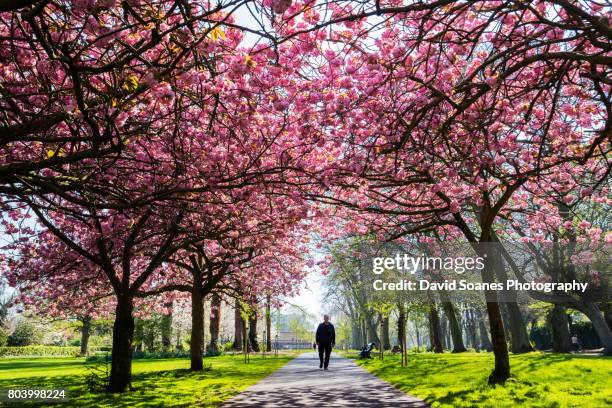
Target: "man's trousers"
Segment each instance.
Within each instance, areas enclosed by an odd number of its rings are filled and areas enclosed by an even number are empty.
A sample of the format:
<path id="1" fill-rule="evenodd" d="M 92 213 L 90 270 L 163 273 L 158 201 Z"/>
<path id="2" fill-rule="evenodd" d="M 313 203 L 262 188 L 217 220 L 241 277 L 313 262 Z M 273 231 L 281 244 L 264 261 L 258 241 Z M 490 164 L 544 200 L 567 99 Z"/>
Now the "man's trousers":
<path id="1" fill-rule="evenodd" d="M 331 343 L 319 343 L 318 349 L 320 362 L 320 365 L 323 365 L 324 368 L 327 368 L 329 364 L 330 355 L 331 353 L 332 347 Z"/>

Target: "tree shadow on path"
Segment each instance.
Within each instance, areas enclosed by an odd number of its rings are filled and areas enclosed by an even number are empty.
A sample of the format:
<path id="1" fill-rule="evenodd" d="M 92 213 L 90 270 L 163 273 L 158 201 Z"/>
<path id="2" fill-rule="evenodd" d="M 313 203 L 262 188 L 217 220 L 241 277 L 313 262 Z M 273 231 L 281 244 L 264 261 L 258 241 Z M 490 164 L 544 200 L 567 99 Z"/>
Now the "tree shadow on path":
<path id="1" fill-rule="evenodd" d="M 223 404 L 222 408 L 279 407 L 310 407 L 314 406 L 337 407 L 393 407 L 424 408 L 430 406 L 421 400 L 406 394 L 384 381 L 371 374 L 350 360 L 334 355 L 330 363 L 330 371 L 322 371 L 318 369 L 318 356 L 311 352 L 302 355 L 263 380 Z"/>

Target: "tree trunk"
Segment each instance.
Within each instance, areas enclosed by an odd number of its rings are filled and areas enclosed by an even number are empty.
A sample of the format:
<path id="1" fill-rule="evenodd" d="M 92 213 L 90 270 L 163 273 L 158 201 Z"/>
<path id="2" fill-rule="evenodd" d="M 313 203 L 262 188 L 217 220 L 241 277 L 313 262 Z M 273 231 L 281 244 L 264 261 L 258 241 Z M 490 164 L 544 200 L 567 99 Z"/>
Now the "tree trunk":
<path id="1" fill-rule="evenodd" d="M 476 320 L 474 311 L 470 306 L 466 311 L 466 325 L 470 343 L 472 348 L 476 350 L 480 350 L 480 346 L 478 343 L 476 328 Z"/>
<path id="2" fill-rule="evenodd" d="M 450 344 L 450 342 L 447 335 L 447 325 L 446 318 L 443 314 L 439 314 L 440 320 L 440 334 L 442 342 L 442 345 L 443 349 L 450 349 L 449 342 Z"/>
<path id="3" fill-rule="evenodd" d="M 442 304 L 446 317 L 447 316 L 449 323 L 453 346 L 453 353 L 465 352 L 466 350 L 463 342 L 461 330 L 458 319 L 457 319 L 455 307 L 450 300 L 446 301 L 443 301 Z"/>
<path id="4" fill-rule="evenodd" d="M 385 350 L 391 350 L 390 337 L 389 331 L 390 333 L 389 322 L 389 318 L 388 316 L 381 319 L 383 327 L 382 336 L 383 346 Z"/>
<path id="5" fill-rule="evenodd" d="M 550 312 L 549 318 L 551 326 L 553 346 L 553 351 L 559 353 L 569 353 L 571 350 L 571 342 L 569 330 L 569 322 L 567 316 L 565 307 L 559 304 L 555 304 L 553 308 Z"/>
<path id="6" fill-rule="evenodd" d="M 192 371 L 201 371 L 203 367 L 204 317 L 204 312 L 203 297 L 200 280 L 196 279 L 195 278 L 192 290 L 192 323 L 191 334 L 190 351 L 191 365 L 190 367 Z"/>
<path id="7" fill-rule="evenodd" d="M 173 303 L 169 302 L 166 306 L 169 310 L 166 314 L 162 316 L 161 330 L 161 334 L 162 346 L 164 350 L 168 350 L 171 346 L 172 326 L 172 311 Z"/>
<path id="8" fill-rule="evenodd" d="M 493 352 L 495 357 L 495 364 L 494 369 L 487 381 L 491 384 L 503 384 L 510 376 L 510 366 L 508 350 L 500 307 L 496 292 L 489 290 L 484 291 L 489 322 Z M 482 230 L 481 238 L 485 247 L 480 247 L 479 255 L 484 258 L 484 267 L 481 272 L 482 280 L 485 283 L 494 283 L 497 259 L 499 259 L 499 254 L 491 248 L 491 231 Z"/>
<path id="9" fill-rule="evenodd" d="M 442 340 L 440 329 L 440 319 L 438 313 L 437 308 L 434 302 L 430 298 L 429 309 L 429 317 L 431 338 L 432 346 L 435 353 L 443 353 L 443 349 Z"/>
<path id="10" fill-rule="evenodd" d="M 603 302 L 602 307 L 604 314 L 604 318 L 606 322 L 611 331 L 612 329 L 612 303 L 608 302 L 610 303 L 604 303 Z"/>
<path id="11" fill-rule="evenodd" d="M 365 319 L 367 330 L 367 336 L 369 340 L 369 342 L 373 342 L 375 343 L 377 347 L 381 347 L 381 343 L 376 326 L 373 321 L 373 317 L 372 317 L 371 313 L 369 313 L 365 315 Z"/>
<path id="12" fill-rule="evenodd" d="M 270 295 L 267 296 L 266 309 L 266 349 L 267 353 L 272 351 L 272 347 L 271 318 L 271 299 Z"/>
<path id="13" fill-rule="evenodd" d="M 401 366 L 403 367 L 407 365 L 407 356 L 406 333 L 406 317 L 404 305 L 400 303 L 398 305 L 398 310 L 399 312 L 397 324 L 398 338 L 398 343 L 400 348 L 401 358 Z"/>
<path id="14" fill-rule="evenodd" d="M 492 351 L 492 344 L 489 335 L 487 331 L 485 322 L 484 317 L 480 309 L 475 309 L 475 315 L 478 321 L 479 332 L 480 338 L 480 347 L 484 350 L 488 351 Z"/>
<path id="15" fill-rule="evenodd" d="M 131 372 L 132 342 L 134 331 L 133 306 L 133 298 L 121 296 L 117 298 L 117 303 L 115 311 L 115 319 L 113 327 L 112 356 L 111 369 L 108 388 L 110 392 L 118 393 L 125 392 L 131 385 Z"/>
<path id="16" fill-rule="evenodd" d="M 525 323 L 517 301 L 517 294 L 515 290 L 506 290 L 504 296 L 506 301 L 504 304 L 508 325 L 507 329 L 509 330 L 511 342 L 511 351 L 516 354 L 534 351 L 530 343 Z M 503 257 L 500 253 L 494 252 L 491 262 L 495 269 L 495 274 L 499 282 L 505 282 L 509 279 L 506 271 Z M 496 244 L 501 246 L 501 243 Z"/>
<path id="17" fill-rule="evenodd" d="M 82 319 L 81 336 L 80 355 L 83 356 L 87 355 L 88 351 L 88 343 L 90 335 L 91 327 L 91 316 L 84 316 Z"/>
<path id="18" fill-rule="evenodd" d="M 363 342 L 361 338 L 361 334 L 360 325 L 354 322 L 351 327 L 351 348 L 356 349 L 362 347 Z"/>
<path id="19" fill-rule="evenodd" d="M 239 351 L 243 349 L 243 345 L 244 339 L 243 341 L 244 322 L 241 314 L 241 310 L 240 301 L 236 298 L 234 309 L 234 317 L 235 321 L 234 326 L 234 340 L 233 349 Z"/>
<path id="20" fill-rule="evenodd" d="M 587 316 L 591 322 L 603 346 L 603 355 L 612 355 L 612 333 L 599 308 L 595 302 L 581 302 L 577 304 L 577 308 Z"/>
<path id="21" fill-rule="evenodd" d="M 362 342 L 362 347 L 367 347 L 369 339 L 368 336 L 366 325 L 365 318 L 362 317 L 360 323 L 362 333 L 361 337 L 362 337 L 363 344 Z"/>
<path id="22" fill-rule="evenodd" d="M 211 355 L 217 355 L 219 352 L 219 347 L 218 343 L 220 330 L 221 316 L 221 299 L 218 294 L 214 293 L 211 300 L 210 323 L 210 351 Z"/>
<path id="23" fill-rule="evenodd" d="M 244 360 L 245 364 L 249 362 L 250 360 L 249 354 L 250 350 L 246 321 L 243 319 L 242 331 L 242 335 L 243 343 L 242 348 L 244 356 Z"/>
<path id="24" fill-rule="evenodd" d="M 398 312 L 397 329 L 397 336 L 398 344 L 401 349 L 402 345 L 402 333 L 405 332 L 405 325 L 406 319 L 405 312 L 402 307 L 398 308 L 399 314 Z"/>
<path id="25" fill-rule="evenodd" d="M 384 319 L 382 318 L 382 314 L 379 314 L 379 318 L 380 330 L 380 338 L 383 339 L 384 339 L 384 334 L 385 328 Z M 380 358 L 383 359 L 384 359 L 384 349 L 385 351 L 384 343 L 381 342 L 380 345 L 379 349 L 380 351 Z"/>
<path id="26" fill-rule="evenodd" d="M 533 351 L 533 347 L 531 345 L 524 320 L 518 303 L 510 302 L 507 306 L 509 325 L 511 336 L 511 349 L 513 353 L 517 354 L 529 352 Z"/>
<path id="27" fill-rule="evenodd" d="M 249 316 L 249 330 L 248 334 L 249 340 L 249 344 L 252 351 L 259 352 L 260 350 L 259 345 L 257 341 L 257 316 L 256 311 L 252 311 L 254 312 Z"/>
<path id="28" fill-rule="evenodd" d="M 495 357 L 495 365 L 494 370 L 489 377 L 489 383 L 494 384 L 503 383 L 510 375 L 510 368 L 508 351 L 506 341 L 504 334 L 504 330 L 500 308 L 498 302 L 489 302 L 488 300 L 487 305 L 493 352 Z"/>

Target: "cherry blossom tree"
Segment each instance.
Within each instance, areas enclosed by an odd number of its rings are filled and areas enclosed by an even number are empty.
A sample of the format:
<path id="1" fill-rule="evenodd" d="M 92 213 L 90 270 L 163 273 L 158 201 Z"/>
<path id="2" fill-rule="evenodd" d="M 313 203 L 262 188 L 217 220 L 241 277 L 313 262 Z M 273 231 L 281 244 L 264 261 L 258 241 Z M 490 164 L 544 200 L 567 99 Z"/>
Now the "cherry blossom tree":
<path id="1" fill-rule="evenodd" d="M 333 129 L 326 134 L 317 154 L 340 158 L 316 170 L 323 189 L 305 191 L 306 195 L 327 204 L 342 205 L 361 214 L 361 222 L 353 223 L 353 232 L 363 233 L 371 229 L 382 239 L 396 239 L 419 232 L 435 231 L 443 227 L 454 227 L 471 243 L 494 242 L 494 225 L 499 216 L 508 212 L 513 198 L 518 197 L 528 182 L 562 171 L 564 163 L 588 167 L 591 162 L 604 160 L 610 150 L 610 87 L 606 80 L 610 62 L 603 55 L 602 40 L 608 38 L 604 10 L 594 5 L 542 1 L 533 6 L 510 2 L 437 2 L 410 5 L 387 11 L 388 17 L 381 22 L 356 17 L 368 17 L 368 11 L 356 12 L 350 7 L 337 7 L 336 25 L 314 21 L 314 26 L 330 28 L 321 37 L 336 45 L 307 50 L 302 55 L 305 59 L 319 62 L 318 71 L 309 72 L 309 100 L 318 105 L 320 121 Z M 489 379 L 495 384 L 509 377 L 509 358 L 499 306 L 492 291 L 486 293 L 496 367 Z M 314 34 L 288 23 L 287 30 L 299 38 Z M 485 282 L 495 281 L 493 264 L 489 264 L 482 277 Z M 385 14 L 384 4 L 370 15 Z M 558 28 L 557 19 L 569 23 Z"/>
<path id="2" fill-rule="evenodd" d="M 110 390 L 122 392 L 130 385 L 134 300 L 148 289 L 154 275 L 173 254 L 208 240 L 219 240 L 234 229 L 233 222 L 252 227 L 265 212 L 264 220 L 282 216 L 295 223 L 304 212 L 299 195 L 294 195 L 284 182 L 290 177 L 285 170 L 301 167 L 300 149 L 307 145 L 300 139 L 299 120 L 290 118 L 292 95 L 275 93 L 278 87 L 291 88 L 284 75 L 294 69 L 269 65 L 278 52 L 268 49 L 249 56 L 249 49 L 238 48 L 243 35 L 230 16 L 222 12 L 223 7 L 233 7 L 235 3 L 221 4 L 212 9 L 175 2 L 155 8 L 151 3 L 137 3 L 142 18 L 128 1 L 121 6 L 80 4 L 63 8 L 54 3 L 30 11 L 36 14 L 20 26 L 18 16 L 2 14 L 8 31 L 22 30 L 26 38 L 39 25 L 50 27 L 49 18 L 62 21 L 48 30 L 55 39 L 39 35 L 34 49 L 24 51 L 31 73 L 26 80 L 37 80 L 38 69 L 46 65 L 35 61 L 51 56 L 54 63 L 46 72 L 58 74 L 56 85 L 34 83 L 31 87 L 67 85 L 65 92 L 51 92 L 58 97 L 47 106 L 61 110 L 59 120 L 35 128 L 36 138 L 10 142 L 13 156 L 7 158 L 7 167 L 28 162 L 26 189 L 12 185 L 6 192 L 5 209 L 16 214 L 25 203 L 38 220 L 46 239 L 51 232 L 60 242 L 59 254 L 68 251 L 92 269 L 50 269 L 63 274 L 59 279 L 75 279 L 82 288 L 89 282 L 105 282 L 93 291 L 112 294 L 116 303 Z M 15 135 L 13 126 L 24 127 L 16 120 L 28 120 L 18 94 L 6 130 Z M 45 143 L 50 140 L 44 130 L 57 131 L 57 126 L 67 135 L 94 135 L 86 140 L 53 140 L 53 150 Z M 109 155 L 99 153 L 101 133 L 104 143 L 119 147 Z M 65 105 L 82 126 L 62 118 Z M 274 213 L 281 203 L 269 206 L 272 198 L 286 201 L 282 213 Z M 22 72 L 15 67 L 12 78 L 21 78 Z M 31 116 L 42 117 L 39 106 Z M 81 154 L 82 149 L 95 151 L 93 155 Z M 97 42 L 110 49 L 97 50 Z M 62 44 L 70 44 L 68 50 L 61 50 Z M 92 66 L 80 62 L 84 57 Z"/>
<path id="3" fill-rule="evenodd" d="M 330 220 L 317 229 L 329 236 L 372 232 L 379 240 L 398 240 L 417 233 L 455 233 L 488 258 L 482 281 L 494 282 L 496 255 L 478 244 L 496 242 L 496 228 L 511 217 L 528 193 L 538 197 L 549 191 L 533 188 L 541 179 L 557 183 L 568 169 L 594 169 L 607 163 L 610 152 L 610 13 L 598 1 L 473 1 L 383 2 L 263 0 L 225 1 L 212 5 L 185 1 L 56 1 L 12 0 L 0 5 L 0 193 L 6 230 L 21 230 L 33 238 L 17 242 L 11 266 L 24 261 L 32 250 L 51 255 L 29 275 L 25 268 L 15 268 L 13 282 L 47 280 L 61 289 L 77 288 L 84 293 L 83 308 L 98 296 L 113 295 L 115 320 L 110 391 L 125 392 L 131 381 L 131 345 L 135 299 L 188 286 L 198 305 L 209 281 L 216 287 L 249 288 L 257 297 L 260 280 L 290 291 L 300 271 L 281 267 L 283 259 L 299 258 L 296 253 L 268 235 L 284 237 L 309 214 L 304 198 L 324 204 L 315 213 Z M 493 291 L 485 292 L 496 365 L 489 382 L 502 383 L 511 373 L 500 307 Z M 259 11 L 261 30 L 238 25 L 231 13 L 248 5 Z M 245 32 L 264 40 L 251 47 L 241 46 Z M 17 226 L 31 212 L 39 221 L 36 227 Z M 279 259 L 277 267 L 268 263 L 270 256 Z"/>
<path id="4" fill-rule="evenodd" d="M 606 309 L 605 297 L 610 285 L 606 263 L 610 253 L 612 238 L 608 213 L 611 202 L 609 198 L 609 162 L 602 160 L 586 166 L 574 166 L 568 163 L 551 176 L 528 183 L 521 199 L 514 202 L 513 212 L 507 215 L 498 228 L 499 239 L 520 240 L 526 252 L 533 254 L 544 274 L 536 277 L 541 280 L 557 282 L 570 282 L 574 280 L 588 283 L 590 288 L 585 292 L 548 294 L 531 291 L 533 298 L 554 303 L 556 308 L 574 308 L 585 314 L 591 321 L 604 347 L 604 354 L 609 354 L 612 342 L 612 333 L 602 314 Z M 525 280 L 524 274 L 506 251 L 502 253 L 519 279 Z"/>

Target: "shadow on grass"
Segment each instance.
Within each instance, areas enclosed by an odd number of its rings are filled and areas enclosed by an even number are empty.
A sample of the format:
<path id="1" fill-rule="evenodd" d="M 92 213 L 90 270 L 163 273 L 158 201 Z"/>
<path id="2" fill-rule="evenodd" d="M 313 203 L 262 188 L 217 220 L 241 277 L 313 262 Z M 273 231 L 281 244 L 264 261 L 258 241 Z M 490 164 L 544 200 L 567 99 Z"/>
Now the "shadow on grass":
<path id="1" fill-rule="evenodd" d="M 438 354 L 408 354 L 408 367 L 399 367 L 399 357 L 393 356 L 382 361 L 375 359 L 359 363 L 374 374 L 388 381 L 404 391 L 421 398 L 433 405 L 443 407 L 509 407 L 520 406 L 543 407 L 612 406 L 612 382 L 611 357 L 564 354 L 554 354 L 534 352 L 510 356 L 512 376 L 504 385 L 492 386 L 486 383 L 486 379 L 493 367 L 493 357 L 492 353 Z"/>
<path id="2" fill-rule="evenodd" d="M 222 358 L 214 362 L 210 370 L 199 372 L 193 372 L 185 368 L 165 369 L 163 360 L 158 367 L 144 367 L 140 363 L 138 369 L 144 368 L 148 371 L 133 373 L 133 391 L 120 394 L 112 394 L 104 392 L 90 392 L 85 384 L 87 372 L 76 375 L 44 375 L 45 368 L 58 366 L 48 362 L 42 365 L 30 365 L 29 368 L 40 368 L 39 372 L 30 377 L 0 380 L 0 387 L 23 388 L 69 388 L 69 401 L 57 406 L 61 408 L 71 406 L 104 407 L 170 407 L 215 406 L 271 372 L 290 359 L 286 358 L 253 361 L 247 365 L 235 358 Z M 19 406 L 32 406 L 41 404 L 25 403 Z M 75 364 L 84 365 L 82 361 Z M 183 360 L 187 364 L 189 360 Z"/>

